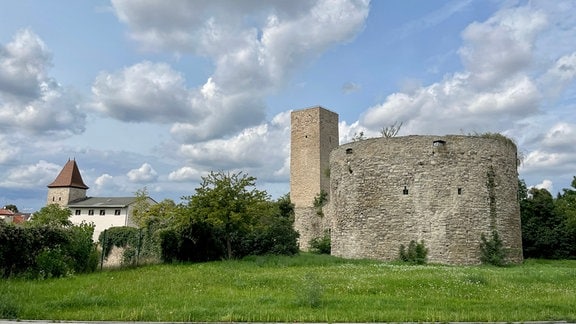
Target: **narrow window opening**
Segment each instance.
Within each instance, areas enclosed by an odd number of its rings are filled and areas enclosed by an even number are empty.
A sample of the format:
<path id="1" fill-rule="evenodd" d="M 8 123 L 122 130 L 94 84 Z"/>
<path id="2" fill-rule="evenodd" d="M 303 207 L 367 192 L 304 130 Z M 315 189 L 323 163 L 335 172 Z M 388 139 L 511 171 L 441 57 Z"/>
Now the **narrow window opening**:
<path id="1" fill-rule="evenodd" d="M 116 215 L 120 215 L 120 209 L 116 209 L 114 214 Z"/>
<path id="2" fill-rule="evenodd" d="M 60 196 L 58 200 L 61 201 L 61 197 Z"/>
<path id="3" fill-rule="evenodd" d="M 437 140 L 433 141 L 433 146 L 436 147 L 443 147 L 446 143 L 446 141 L 442 140 Z"/>
<path id="4" fill-rule="evenodd" d="M 77 209 L 76 211 L 75 209 L 75 215 L 80 215 L 81 213 L 81 211 Z"/>
<path id="5" fill-rule="evenodd" d="M 406 186 L 404 186 L 403 193 L 403 195 L 408 195 L 408 191 L 409 192 Z"/>
<path id="6" fill-rule="evenodd" d="M 99 212 L 100 215 L 105 215 L 105 210 L 103 209 L 102 208 Z"/>
<path id="7" fill-rule="evenodd" d="M 460 195 L 462 194 L 462 188 L 458 188 L 457 191 L 459 196 Z"/>
<path id="8" fill-rule="evenodd" d="M 88 215 L 94 215 L 94 211 L 95 210 L 91 209 L 88 211 Z"/>

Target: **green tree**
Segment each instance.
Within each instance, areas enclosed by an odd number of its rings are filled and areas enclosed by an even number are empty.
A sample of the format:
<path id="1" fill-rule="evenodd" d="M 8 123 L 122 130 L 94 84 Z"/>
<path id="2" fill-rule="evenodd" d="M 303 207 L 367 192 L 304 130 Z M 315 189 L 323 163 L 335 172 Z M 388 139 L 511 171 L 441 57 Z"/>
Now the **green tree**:
<path id="1" fill-rule="evenodd" d="M 150 203 L 149 198 L 148 191 L 146 187 L 139 189 L 135 192 L 135 201 L 133 204 L 133 206 L 131 218 L 134 223 L 140 228 L 145 227 L 148 220 L 151 216 L 149 212 L 152 204 Z"/>
<path id="2" fill-rule="evenodd" d="M 208 176 L 202 177 L 202 182 L 195 195 L 182 198 L 188 201 L 188 207 L 193 217 L 197 217 L 197 221 L 204 221 L 211 225 L 218 232 L 223 233 L 226 249 L 226 257 L 230 260 L 233 256 L 232 242 L 250 230 L 256 222 L 260 207 L 264 205 L 268 196 L 266 192 L 255 189 L 256 178 L 243 173 L 227 173 L 221 172 L 211 172 Z"/>
<path id="3" fill-rule="evenodd" d="M 520 203 L 525 200 L 528 199 L 528 189 L 526 184 L 524 180 L 523 179 L 519 179 L 518 182 L 518 199 Z"/>
<path id="4" fill-rule="evenodd" d="M 560 216 L 564 218 L 565 222 L 568 239 L 569 244 L 570 243 L 569 249 L 572 257 L 576 256 L 576 175 L 571 182 L 572 188 L 567 189 L 563 189 L 563 193 L 559 194 L 555 202 L 556 211 Z"/>
<path id="5" fill-rule="evenodd" d="M 545 189 L 531 188 L 527 198 L 520 201 L 522 230 L 522 239 L 524 256 L 528 258 L 550 258 L 555 259 L 568 257 L 569 251 L 565 219 L 556 211 L 554 199 L 551 194 Z"/>
<path id="6" fill-rule="evenodd" d="M 164 226 L 167 226 L 173 222 L 178 216 L 178 207 L 174 201 L 170 199 L 165 199 L 158 203 L 152 204 L 149 199 L 146 189 L 145 188 L 136 192 L 136 199 L 133 210 L 132 219 L 139 228 L 149 227 L 152 223 Z"/>
<path id="7" fill-rule="evenodd" d="M 38 212 L 34 213 L 30 221 L 26 223 L 31 226 L 39 226 L 43 225 L 55 227 L 68 227 L 72 226 L 72 222 L 70 221 L 71 211 L 67 208 L 63 208 L 56 204 L 51 204 L 42 208 Z"/>
<path id="8" fill-rule="evenodd" d="M 10 204 L 9 204 L 4 207 L 4 208 L 10 210 L 15 213 L 18 213 L 19 211 L 16 205 Z"/>

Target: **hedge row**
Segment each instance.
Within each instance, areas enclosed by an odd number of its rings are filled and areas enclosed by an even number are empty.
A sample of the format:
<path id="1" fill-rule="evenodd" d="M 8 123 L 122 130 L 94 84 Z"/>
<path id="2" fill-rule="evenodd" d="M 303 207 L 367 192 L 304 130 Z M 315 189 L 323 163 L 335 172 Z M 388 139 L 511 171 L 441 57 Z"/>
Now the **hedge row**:
<path id="1" fill-rule="evenodd" d="M 31 278 L 45 278 L 65 276 L 74 273 L 92 272 L 98 267 L 98 252 L 92 241 L 92 237 L 94 229 L 92 225 L 83 224 L 75 226 L 64 227 L 44 226 L 36 226 L 22 227 L 0 221 L 0 275 L 5 278 L 9 277 L 20 276 Z"/>

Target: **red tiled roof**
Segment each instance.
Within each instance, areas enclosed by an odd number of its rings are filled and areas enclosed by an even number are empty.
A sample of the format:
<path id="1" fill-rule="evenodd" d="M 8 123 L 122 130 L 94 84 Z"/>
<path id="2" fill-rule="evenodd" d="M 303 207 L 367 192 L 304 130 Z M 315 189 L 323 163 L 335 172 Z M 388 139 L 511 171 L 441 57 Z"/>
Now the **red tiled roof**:
<path id="1" fill-rule="evenodd" d="M 3 208 L 1 208 L 0 211 L 0 215 L 5 216 L 10 216 L 14 215 L 14 211 L 13 213 L 11 210 Z"/>
<path id="2" fill-rule="evenodd" d="M 68 160 L 68 161 L 54 181 L 48 185 L 48 188 L 67 187 L 71 187 L 85 189 L 90 188 L 84 183 L 79 170 L 75 161 L 76 160 Z"/>

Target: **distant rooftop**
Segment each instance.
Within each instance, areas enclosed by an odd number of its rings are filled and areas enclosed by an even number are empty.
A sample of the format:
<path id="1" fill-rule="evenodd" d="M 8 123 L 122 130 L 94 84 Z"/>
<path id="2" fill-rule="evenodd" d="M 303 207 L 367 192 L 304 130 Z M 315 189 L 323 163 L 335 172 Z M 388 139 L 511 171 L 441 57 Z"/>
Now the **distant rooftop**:
<path id="1" fill-rule="evenodd" d="M 93 208 L 102 207 L 126 207 L 134 202 L 138 199 L 135 197 L 90 197 L 84 199 L 78 200 L 71 202 L 67 205 L 69 208 L 78 207 L 95 207 Z"/>
<path id="2" fill-rule="evenodd" d="M 71 187 L 83 189 L 88 189 L 89 187 L 84 183 L 77 165 L 75 161 L 69 159 L 59 174 L 53 182 L 46 187 L 50 188 L 67 187 Z"/>

